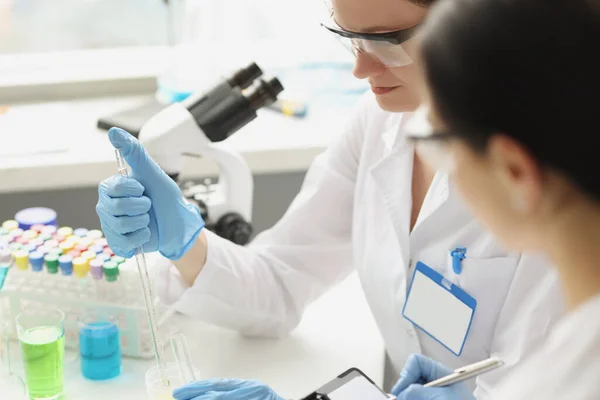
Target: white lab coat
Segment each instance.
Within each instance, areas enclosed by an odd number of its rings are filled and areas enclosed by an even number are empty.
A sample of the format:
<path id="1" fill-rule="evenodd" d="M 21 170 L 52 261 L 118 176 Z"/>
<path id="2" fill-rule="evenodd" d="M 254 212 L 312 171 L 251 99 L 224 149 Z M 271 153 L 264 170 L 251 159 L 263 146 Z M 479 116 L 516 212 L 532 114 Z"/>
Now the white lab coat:
<path id="1" fill-rule="evenodd" d="M 507 253 L 471 216 L 444 174 L 436 175 L 426 197 L 415 228 L 409 233 L 411 201 L 411 180 L 414 151 L 402 135 L 402 128 L 411 115 L 383 112 L 369 93 L 360 103 L 353 119 L 346 129 L 311 166 L 302 189 L 283 218 L 271 229 L 259 235 L 249 247 L 243 249 L 208 232 L 208 261 L 193 286 L 187 289 L 175 268 L 163 272 L 159 291 L 165 302 L 179 301 L 178 310 L 249 335 L 283 335 L 296 327 L 306 306 L 333 285 L 357 269 L 368 302 L 378 324 L 397 376 L 410 353 L 421 352 L 453 368 L 484 359 L 491 354 L 501 354 L 509 368 L 544 337 L 550 325 L 563 310 L 555 274 L 540 257 Z M 416 261 L 422 261 L 459 285 L 477 300 L 478 306 L 462 355 L 457 357 L 402 317 L 402 307 Z M 449 253 L 457 246 L 467 247 L 467 254 L 460 276 L 453 273 Z M 482 398 L 489 388 L 508 368 L 481 376 L 476 394 Z"/>
<path id="2" fill-rule="evenodd" d="M 597 295 L 572 313 L 566 316 L 558 323 L 541 350 L 513 371 L 494 393 L 493 400 L 528 400 L 533 399 L 556 400 L 600 400 L 600 295 Z"/>

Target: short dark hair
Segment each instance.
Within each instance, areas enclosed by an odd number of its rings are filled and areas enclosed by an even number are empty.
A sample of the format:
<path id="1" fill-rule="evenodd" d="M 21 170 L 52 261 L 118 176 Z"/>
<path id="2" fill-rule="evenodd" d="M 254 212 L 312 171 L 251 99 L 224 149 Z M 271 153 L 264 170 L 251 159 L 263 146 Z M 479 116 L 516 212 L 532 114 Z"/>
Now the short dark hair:
<path id="1" fill-rule="evenodd" d="M 443 0 L 432 11 L 425 24 L 421 50 L 427 78 L 438 112 L 451 129 L 476 148 L 483 149 L 492 134 L 502 132 L 521 142 L 544 165 L 564 172 L 588 192 L 600 198 L 600 177 L 598 151 L 600 143 L 600 51 L 600 15 L 599 0 Z"/>

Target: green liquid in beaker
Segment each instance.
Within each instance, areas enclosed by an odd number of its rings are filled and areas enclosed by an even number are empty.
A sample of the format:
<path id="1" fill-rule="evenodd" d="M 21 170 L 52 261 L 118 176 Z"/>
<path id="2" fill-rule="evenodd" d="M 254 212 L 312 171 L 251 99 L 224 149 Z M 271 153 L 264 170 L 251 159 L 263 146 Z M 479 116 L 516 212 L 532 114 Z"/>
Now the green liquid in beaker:
<path id="1" fill-rule="evenodd" d="M 39 327 L 28 330 L 21 334 L 19 338 L 21 346 L 27 387 L 31 399 L 59 399 L 63 392 L 64 339 L 64 334 L 62 330 L 56 327 L 49 326 L 47 327 Z"/>

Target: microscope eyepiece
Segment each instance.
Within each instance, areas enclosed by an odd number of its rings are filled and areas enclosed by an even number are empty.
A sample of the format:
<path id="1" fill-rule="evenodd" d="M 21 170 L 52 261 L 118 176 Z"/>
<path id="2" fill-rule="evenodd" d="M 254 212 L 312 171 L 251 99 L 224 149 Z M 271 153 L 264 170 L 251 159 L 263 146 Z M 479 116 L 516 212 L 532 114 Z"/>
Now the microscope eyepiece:
<path id="1" fill-rule="evenodd" d="M 244 68 L 237 71 L 228 81 L 231 87 L 238 87 L 243 90 L 251 86 L 255 80 L 262 76 L 263 72 L 260 68 L 256 63 L 251 63 L 250 65 Z"/>
<path id="2" fill-rule="evenodd" d="M 270 105 L 277 100 L 277 96 L 285 89 L 277 78 L 273 78 L 268 81 L 261 80 L 258 86 L 250 93 L 246 97 L 250 106 L 250 108 L 256 111 L 263 107 Z"/>

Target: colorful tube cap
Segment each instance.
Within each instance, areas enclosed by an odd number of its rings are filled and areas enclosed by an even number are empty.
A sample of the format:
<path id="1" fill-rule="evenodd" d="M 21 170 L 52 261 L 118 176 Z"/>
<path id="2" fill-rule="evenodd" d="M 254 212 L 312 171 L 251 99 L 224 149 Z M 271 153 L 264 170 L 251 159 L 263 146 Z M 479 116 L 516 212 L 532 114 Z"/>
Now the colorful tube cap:
<path id="1" fill-rule="evenodd" d="M 45 258 L 44 259 L 48 273 L 52 274 L 56 274 L 58 272 L 59 264 L 58 259 L 58 255 L 56 254 L 46 254 Z"/>
<path id="2" fill-rule="evenodd" d="M 34 251 L 29 254 L 29 260 L 32 270 L 36 272 L 39 272 L 43 270 L 44 260 L 44 254 L 40 252 L 36 251 Z"/>
<path id="3" fill-rule="evenodd" d="M 61 255 L 58 260 L 60 269 L 63 275 L 71 275 L 73 271 L 73 259 L 74 258 L 69 255 Z"/>
<path id="4" fill-rule="evenodd" d="M 7 249 L 0 249 L 0 266 L 5 267 L 7 267 L 11 265 L 13 261 L 13 257 L 11 251 Z"/>
<path id="5" fill-rule="evenodd" d="M 29 267 L 29 255 L 28 251 L 24 250 L 20 249 L 22 250 L 16 250 L 13 254 L 14 259 L 17 269 L 22 270 L 27 270 Z"/>
<path id="6" fill-rule="evenodd" d="M 117 280 L 118 278 L 119 272 L 119 268 L 117 263 L 113 261 L 108 261 L 103 264 L 104 275 L 106 276 L 106 280 L 109 282 L 113 282 Z"/>
<path id="7" fill-rule="evenodd" d="M 103 238 L 104 235 L 103 235 L 102 231 L 98 230 L 91 230 L 87 232 L 87 237 L 92 239 L 93 240 Z"/>
<path id="8" fill-rule="evenodd" d="M 82 278 L 86 276 L 88 272 L 88 260 L 82 257 L 77 257 L 72 260 L 74 274 L 79 278 Z"/>
<path id="9" fill-rule="evenodd" d="M 103 277 L 103 264 L 104 264 L 103 260 L 97 259 L 92 260 L 89 262 L 91 274 L 93 278 L 97 280 L 101 280 Z"/>
<path id="10" fill-rule="evenodd" d="M 64 227 L 60 227 L 56 232 L 57 234 L 62 236 L 66 238 L 67 237 L 73 235 L 73 228 L 66 226 Z"/>
<path id="11" fill-rule="evenodd" d="M 19 227 L 19 223 L 17 221 L 13 220 L 8 220 L 3 222 L 2 227 L 3 228 L 9 231 L 16 229 Z"/>
<path id="12" fill-rule="evenodd" d="M 78 228 L 73 231 L 73 235 L 76 236 L 80 237 L 84 237 L 87 235 L 88 231 L 88 229 L 84 228 Z"/>

